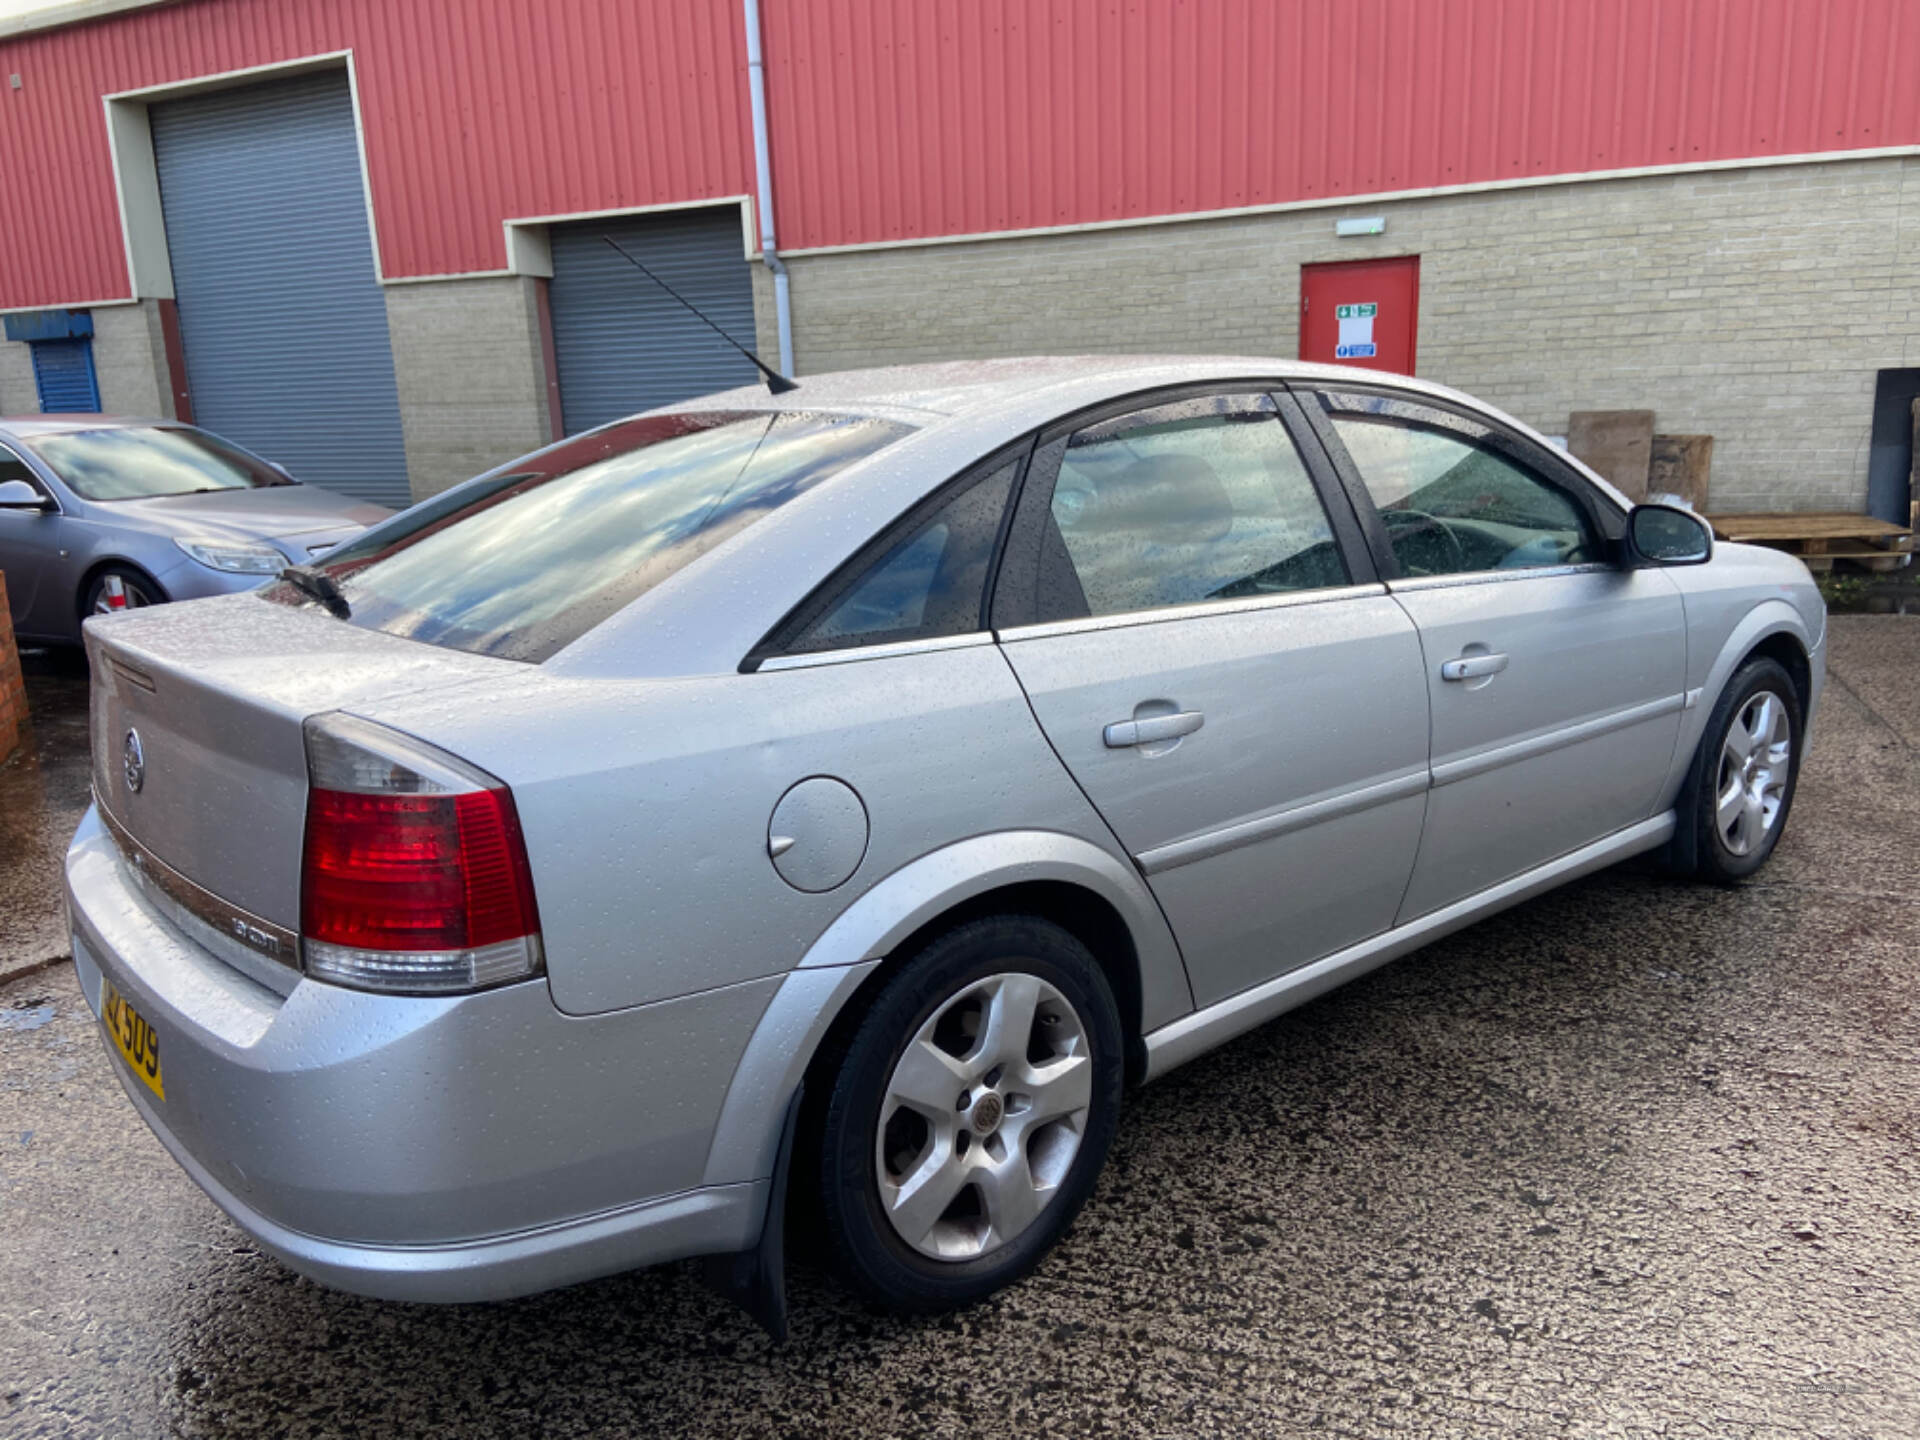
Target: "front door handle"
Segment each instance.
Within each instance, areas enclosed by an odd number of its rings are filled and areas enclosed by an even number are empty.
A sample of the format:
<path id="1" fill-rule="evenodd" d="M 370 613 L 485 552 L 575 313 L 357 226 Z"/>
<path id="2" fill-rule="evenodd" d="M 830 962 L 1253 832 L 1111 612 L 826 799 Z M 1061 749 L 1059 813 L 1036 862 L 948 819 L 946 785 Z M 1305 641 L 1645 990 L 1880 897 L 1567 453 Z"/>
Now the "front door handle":
<path id="1" fill-rule="evenodd" d="M 1503 653 L 1488 653 L 1458 658 L 1444 662 L 1441 667 L 1441 675 L 1444 681 L 1459 681 L 1495 675 L 1508 667 L 1509 657 Z"/>
<path id="2" fill-rule="evenodd" d="M 1110 748 L 1123 748 L 1175 739 L 1198 731 L 1204 723 L 1204 714 L 1198 711 L 1187 711 L 1173 714 L 1134 719 L 1108 724 L 1104 730 L 1105 745 Z"/>

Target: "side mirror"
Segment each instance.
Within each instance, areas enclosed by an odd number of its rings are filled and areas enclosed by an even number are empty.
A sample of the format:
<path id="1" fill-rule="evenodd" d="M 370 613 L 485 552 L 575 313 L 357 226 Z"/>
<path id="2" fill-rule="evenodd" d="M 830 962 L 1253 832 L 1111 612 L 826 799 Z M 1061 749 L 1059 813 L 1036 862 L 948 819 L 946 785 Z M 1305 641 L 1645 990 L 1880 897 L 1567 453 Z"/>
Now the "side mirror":
<path id="1" fill-rule="evenodd" d="M 54 501 L 25 480 L 0 481 L 0 509 L 27 510 L 45 512 L 55 508 Z"/>
<path id="2" fill-rule="evenodd" d="M 1708 524 L 1690 511 L 1674 506 L 1654 503 L 1636 506 L 1628 516 L 1627 535 L 1630 552 L 1635 563 L 1664 566 L 1702 564 L 1711 558 L 1713 545 L 1712 530 Z"/>

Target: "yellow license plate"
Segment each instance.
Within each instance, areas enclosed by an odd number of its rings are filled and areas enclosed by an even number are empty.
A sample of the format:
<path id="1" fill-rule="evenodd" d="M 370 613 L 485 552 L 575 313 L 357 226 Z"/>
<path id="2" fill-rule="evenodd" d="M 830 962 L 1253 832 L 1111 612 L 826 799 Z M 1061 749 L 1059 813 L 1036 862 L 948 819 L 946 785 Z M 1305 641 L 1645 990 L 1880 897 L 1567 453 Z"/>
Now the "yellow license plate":
<path id="1" fill-rule="evenodd" d="M 103 979 L 103 996 L 102 1017 L 115 1048 L 137 1077 L 160 1099 L 165 1100 L 158 1037 L 153 1028 L 111 984 Z"/>

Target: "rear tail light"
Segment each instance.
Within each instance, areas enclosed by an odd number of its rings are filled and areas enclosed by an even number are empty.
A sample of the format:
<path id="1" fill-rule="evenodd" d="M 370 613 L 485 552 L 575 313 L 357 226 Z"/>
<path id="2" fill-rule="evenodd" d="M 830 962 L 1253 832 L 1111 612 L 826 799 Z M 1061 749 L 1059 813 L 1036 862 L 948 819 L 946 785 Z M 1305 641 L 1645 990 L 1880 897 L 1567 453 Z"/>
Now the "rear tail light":
<path id="1" fill-rule="evenodd" d="M 526 851 L 512 795 L 502 782 L 420 741 L 370 722 L 335 714 L 307 720 L 305 738 L 310 783 L 304 841 L 300 927 L 306 975 L 357 989 L 413 994 L 444 994 L 471 991 L 536 975 L 543 967 L 538 917 Z"/>

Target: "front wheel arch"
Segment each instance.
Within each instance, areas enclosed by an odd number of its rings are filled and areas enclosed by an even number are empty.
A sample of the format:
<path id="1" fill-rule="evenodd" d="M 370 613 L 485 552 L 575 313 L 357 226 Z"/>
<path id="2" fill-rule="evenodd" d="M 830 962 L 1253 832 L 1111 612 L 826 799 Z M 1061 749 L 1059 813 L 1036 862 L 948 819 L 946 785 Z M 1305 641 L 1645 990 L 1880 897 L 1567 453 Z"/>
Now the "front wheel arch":
<path id="1" fill-rule="evenodd" d="M 94 562 L 82 575 L 74 600 L 75 615 L 83 624 L 89 615 L 88 600 L 94 585 L 108 572 L 122 572 L 135 578 L 156 597 L 156 603 L 165 603 L 171 598 L 147 568 L 133 561 L 116 557 L 111 557 Z"/>
<path id="2" fill-rule="evenodd" d="M 1793 683 L 1802 712 L 1804 717 L 1812 700 L 1812 670 L 1808 651 L 1790 631 L 1777 630 L 1764 637 L 1741 656 L 1732 669 L 1736 675 L 1748 662 L 1756 658 L 1772 658 L 1785 669 Z"/>
<path id="3" fill-rule="evenodd" d="M 1775 659 L 1787 669 L 1796 689 L 1805 721 L 1810 729 L 1821 688 L 1812 661 L 1819 648 L 1819 638 L 1808 633 L 1802 614 L 1784 599 L 1769 597 L 1753 605 L 1722 639 L 1697 689 L 1690 687 L 1679 733 L 1661 795 L 1660 810 L 1680 806 L 1708 717 L 1737 672 L 1759 653 Z M 1678 837 L 1659 853 L 1666 868 L 1686 872 L 1696 859 L 1685 840 Z"/>
<path id="4" fill-rule="evenodd" d="M 1705 858 L 1694 819 L 1699 802 L 1704 750 L 1717 744 L 1717 727 L 1711 722 L 1727 692 L 1757 659 L 1771 661 L 1785 671 L 1799 709 L 1800 738 L 1793 760 L 1795 776 L 1805 757 L 1805 746 L 1811 723 L 1812 673 L 1810 656 L 1793 632 L 1778 628 L 1747 647 L 1736 659 L 1710 699 L 1703 696 L 1699 706 L 1704 717 L 1701 730 L 1686 755 L 1685 777 L 1675 798 L 1674 812 L 1678 821 L 1672 838 L 1657 857 L 1659 868 L 1676 877 L 1698 876 Z"/>

